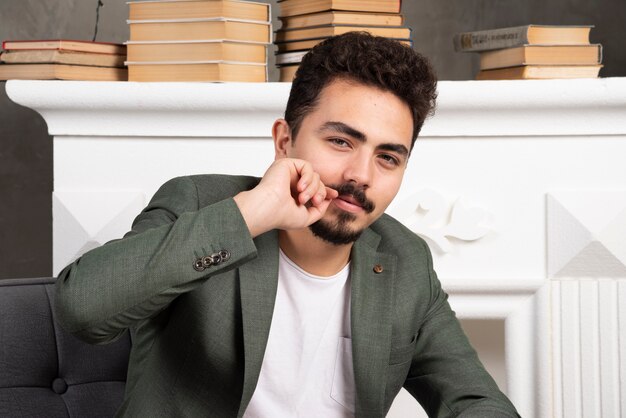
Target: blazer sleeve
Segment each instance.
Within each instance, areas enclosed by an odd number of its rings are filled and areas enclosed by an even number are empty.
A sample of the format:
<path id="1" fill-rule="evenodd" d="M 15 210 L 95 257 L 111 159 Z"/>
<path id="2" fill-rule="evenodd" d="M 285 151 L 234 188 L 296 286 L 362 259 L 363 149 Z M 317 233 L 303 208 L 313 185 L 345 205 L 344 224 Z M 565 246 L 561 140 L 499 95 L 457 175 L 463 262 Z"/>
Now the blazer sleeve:
<path id="1" fill-rule="evenodd" d="M 66 330 L 91 343 L 104 343 L 112 341 L 122 334 L 124 330 L 136 322 L 152 316 L 165 308 L 179 295 L 195 288 L 215 275 L 236 267 L 256 256 L 256 248 L 244 220 L 233 199 L 229 197 L 219 200 L 219 192 L 214 203 L 200 208 L 196 185 L 190 177 L 181 177 L 169 181 L 158 190 L 149 204 L 135 220 L 131 231 L 122 239 L 112 241 L 88 252 L 64 269 L 57 279 L 55 294 L 55 308 L 59 322 Z M 201 271 L 194 270 L 194 263 L 197 259 L 224 250 L 228 251 L 230 258 Z"/>
<path id="2" fill-rule="evenodd" d="M 499 390 L 495 382 L 485 369 L 471 346 L 447 300 L 447 295 L 442 289 L 432 265 L 432 257 L 426 244 L 422 242 L 426 253 L 431 291 L 430 306 L 419 331 L 415 352 L 404 387 L 416 398 L 430 417 L 498 418 L 519 417 L 515 408 L 505 395 Z"/>

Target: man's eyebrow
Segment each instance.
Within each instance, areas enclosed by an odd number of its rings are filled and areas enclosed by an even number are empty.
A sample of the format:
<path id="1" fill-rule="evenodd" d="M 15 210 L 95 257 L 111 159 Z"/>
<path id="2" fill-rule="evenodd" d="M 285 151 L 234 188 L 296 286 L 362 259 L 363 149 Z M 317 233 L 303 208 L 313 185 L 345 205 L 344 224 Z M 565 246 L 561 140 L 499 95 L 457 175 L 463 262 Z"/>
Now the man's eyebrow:
<path id="1" fill-rule="evenodd" d="M 321 126 L 318 130 L 318 132 L 322 132 L 328 130 L 339 132 L 350 136 L 356 139 L 361 142 L 366 142 L 366 135 L 362 132 L 342 122 L 334 121 L 328 121 Z"/>
<path id="2" fill-rule="evenodd" d="M 409 152 L 405 145 L 400 144 L 390 143 L 385 143 L 377 146 L 376 148 L 380 150 L 386 151 L 390 151 L 395 152 L 403 156 L 409 156 Z"/>
<path id="3" fill-rule="evenodd" d="M 360 131 L 342 122 L 334 121 L 328 121 L 321 126 L 318 131 L 321 132 L 328 130 L 339 132 L 350 136 L 361 142 L 365 142 L 367 139 L 366 135 Z M 395 143 L 384 143 L 377 146 L 376 148 L 380 150 L 395 152 L 404 157 L 409 155 L 409 151 L 404 145 Z"/>

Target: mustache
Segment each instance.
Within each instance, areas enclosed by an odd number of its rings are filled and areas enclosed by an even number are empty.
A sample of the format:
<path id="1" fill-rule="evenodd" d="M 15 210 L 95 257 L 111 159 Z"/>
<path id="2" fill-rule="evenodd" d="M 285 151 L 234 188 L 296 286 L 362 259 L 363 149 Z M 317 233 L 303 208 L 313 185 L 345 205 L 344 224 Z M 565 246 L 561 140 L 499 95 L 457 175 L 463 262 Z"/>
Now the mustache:
<path id="1" fill-rule="evenodd" d="M 339 196 L 346 195 L 350 196 L 355 199 L 358 203 L 367 213 L 371 213 L 375 209 L 375 205 L 372 201 L 368 199 L 363 188 L 355 186 L 351 181 L 350 183 L 335 184 L 327 185 L 329 187 L 336 190 L 338 192 Z"/>

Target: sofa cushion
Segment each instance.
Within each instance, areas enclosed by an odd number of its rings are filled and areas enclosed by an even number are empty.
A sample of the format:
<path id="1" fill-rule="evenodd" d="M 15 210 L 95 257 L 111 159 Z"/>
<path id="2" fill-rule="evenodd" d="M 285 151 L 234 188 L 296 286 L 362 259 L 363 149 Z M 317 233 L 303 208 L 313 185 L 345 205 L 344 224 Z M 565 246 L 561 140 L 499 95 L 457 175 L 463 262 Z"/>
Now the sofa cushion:
<path id="1" fill-rule="evenodd" d="M 114 343 L 100 346 L 89 345 L 68 334 L 55 322 L 52 308 L 55 278 L 0 280 L 0 416 L 15 417 L 113 417 L 123 399 L 130 346 L 128 333 Z"/>

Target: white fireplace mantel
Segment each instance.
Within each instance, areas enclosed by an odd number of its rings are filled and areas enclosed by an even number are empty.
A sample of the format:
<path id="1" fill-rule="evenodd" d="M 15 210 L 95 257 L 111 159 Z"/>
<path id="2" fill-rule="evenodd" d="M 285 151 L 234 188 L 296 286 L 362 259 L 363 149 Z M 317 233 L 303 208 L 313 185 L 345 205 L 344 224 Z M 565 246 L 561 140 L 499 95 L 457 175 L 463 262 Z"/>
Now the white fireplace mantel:
<path id="1" fill-rule="evenodd" d="M 388 212 L 429 242 L 439 277 L 450 296 L 451 304 L 461 319 L 504 322 L 505 387 L 523 417 L 552 418 L 622 417 L 626 408 L 626 135 L 626 78 L 608 79 L 524 81 L 440 81 L 437 114 L 426 122 L 407 166 L 404 183 Z M 291 84 L 282 83 L 242 84 L 10 81 L 5 85 L 10 99 L 42 114 L 54 139 L 53 274 L 87 250 L 126 233 L 135 217 L 163 181 L 182 174 L 217 173 L 261 175 L 274 157 L 270 134 L 273 121 L 283 115 Z M 389 416 L 411 416 L 414 407 L 398 398 Z"/>
<path id="2" fill-rule="evenodd" d="M 7 82 L 7 93 L 13 101 L 36 110 L 45 118 L 51 135 L 99 136 L 200 137 L 250 137 L 267 136 L 273 120 L 283 114 L 290 87 L 290 83 L 152 83 L 108 82 L 16 81 Z M 622 78 L 598 79 L 523 81 L 439 81 L 439 96 L 436 116 L 425 125 L 422 135 L 427 137 L 482 136 L 573 135 L 620 134 L 626 131 L 624 108 L 626 101 L 626 79 Z"/>

